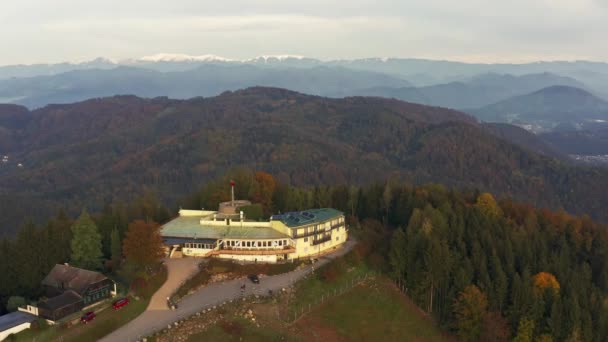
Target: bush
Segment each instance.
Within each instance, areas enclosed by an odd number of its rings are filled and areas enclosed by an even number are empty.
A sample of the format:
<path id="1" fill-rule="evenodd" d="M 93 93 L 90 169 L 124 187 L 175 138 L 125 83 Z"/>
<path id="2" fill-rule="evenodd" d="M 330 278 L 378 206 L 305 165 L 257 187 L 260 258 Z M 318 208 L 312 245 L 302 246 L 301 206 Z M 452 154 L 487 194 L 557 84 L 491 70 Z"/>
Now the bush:
<path id="1" fill-rule="evenodd" d="M 253 204 L 246 206 L 240 207 L 239 210 L 243 211 L 245 218 L 249 220 L 260 221 L 263 217 L 263 209 L 261 204 Z"/>
<path id="2" fill-rule="evenodd" d="M 26 302 L 25 298 L 18 296 L 11 296 L 8 300 L 6 307 L 9 312 L 17 311 L 18 307 L 27 305 L 26 304 Z"/>

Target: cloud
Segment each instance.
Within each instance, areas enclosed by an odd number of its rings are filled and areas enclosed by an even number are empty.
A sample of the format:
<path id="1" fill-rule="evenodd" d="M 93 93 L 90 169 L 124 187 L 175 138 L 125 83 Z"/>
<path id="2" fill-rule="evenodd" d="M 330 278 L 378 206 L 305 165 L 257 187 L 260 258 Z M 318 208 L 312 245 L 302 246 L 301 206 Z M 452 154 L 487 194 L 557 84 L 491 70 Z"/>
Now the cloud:
<path id="1" fill-rule="evenodd" d="M 4 2 L 0 4 L 0 19 L 5 29 L 0 32 L 3 49 L 0 64 L 6 64 L 89 59 L 102 56 L 120 59 L 164 52 L 223 55 L 230 58 L 246 58 L 264 54 L 287 53 L 327 59 L 382 56 L 405 57 L 455 58 L 473 61 L 520 61 L 530 59 L 563 59 L 586 58 L 598 60 L 608 60 L 608 47 L 604 47 L 602 34 L 608 31 L 608 7 L 603 0 L 519 0 L 503 1 L 469 0 L 456 1 L 450 0 L 351 0 L 347 2 L 334 0 L 229 0 L 217 1 L 183 0 L 164 1 L 122 0 L 91 1 L 71 0 L 22 0 L 18 2 Z"/>

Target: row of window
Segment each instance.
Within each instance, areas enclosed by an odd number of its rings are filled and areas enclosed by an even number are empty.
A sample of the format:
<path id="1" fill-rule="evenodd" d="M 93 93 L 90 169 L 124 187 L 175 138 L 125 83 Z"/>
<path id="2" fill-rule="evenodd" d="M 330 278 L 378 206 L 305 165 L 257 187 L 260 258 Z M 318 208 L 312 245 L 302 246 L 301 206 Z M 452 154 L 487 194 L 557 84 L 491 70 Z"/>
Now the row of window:
<path id="1" fill-rule="evenodd" d="M 190 248 L 207 249 L 213 249 L 215 245 L 211 244 L 201 243 L 185 243 L 184 247 L 186 248 Z"/>
<path id="2" fill-rule="evenodd" d="M 308 242 L 309 240 L 308 236 L 307 238 L 306 236 L 304 239 L 304 242 Z M 339 235 L 334 238 L 336 239 L 334 240 L 339 241 L 340 237 Z M 321 239 L 323 238 L 316 238 L 320 240 Z M 330 234 L 329 236 L 331 236 Z"/>
<path id="3" fill-rule="evenodd" d="M 103 298 L 105 298 L 109 296 L 109 289 L 108 287 L 104 287 L 102 288 L 97 290 L 91 291 L 84 297 L 84 303 L 87 304 L 96 302 Z"/>
<path id="4" fill-rule="evenodd" d="M 272 247 L 280 247 L 287 246 L 288 244 L 287 240 L 260 241 L 245 241 L 233 240 L 229 240 L 225 242 L 227 247 L 248 247 L 252 248 L 259 247 L 257 248 Z"/>
<path id="5" fill-rule="evenodd" d="M 301 237 L 302 236 L 307 236 L 330 231 L 332 226 L 328 222 L 324 229 L 322 225 L 317 226 L 311 226 L 306 228 L 298 229 L 296 235 L 297 236 Z M 334 229 L 339 232 L 343 227 L 345 229 L 343 224 L 341 226 L 334 228 Z"/>

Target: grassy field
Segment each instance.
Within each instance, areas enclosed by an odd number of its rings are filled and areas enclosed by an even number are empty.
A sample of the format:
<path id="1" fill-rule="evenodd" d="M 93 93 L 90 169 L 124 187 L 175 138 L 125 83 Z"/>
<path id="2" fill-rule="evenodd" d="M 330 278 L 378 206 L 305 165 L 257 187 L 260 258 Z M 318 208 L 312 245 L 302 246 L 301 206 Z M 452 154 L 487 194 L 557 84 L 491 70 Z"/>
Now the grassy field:
<path id="1" fill-rule="evenodd" d="M 430 319 L 414 305 L 385 277 L 370 278 L 340 295 L 333 297 L 324 303 L 316 307 L 292 324 L 277 321 L 275 314 L 276 306 L 284 304 L 268 302 L 251 306 L 257 315 L 255 323 L 236 314 L 239 310 L 238 306 L 227 310 L 219 322 L 212 324 L 202 331 L 188 337 L 187 341 L 358 341 L 406 341 L 431 342 L 448 341 Z M 181 340 L 177 331 L 168 332 L 161 341 L 176 341 Z"/>
<path id="2" fill-rule="evenodd" d="M 307 277 L 298 282 L 295 289 L 295 294 L 289 304 L 289 317 L 303 308 L 308 308 L 309 305 L 314 306 L 320 302 L 321 298 L 333 295 L 336 291 L 340 292 L 351 287 L 352 283 L 360 279 L 370 272 L 367 266 L 362 263 L 352 263 L 342 259 L 338 259 L 327 265 L 326 265 L 314 272 L 312 276 Z"/>
<path id="3" fill-rule="evenodd" d="M 67 342 L 74 341 L 95 341 L 124 325 L 139 316 L 147 307 L 151 297 L 162 284 L 166 281 L 167 275 L 166 269 L 162 267 L 162 270 L 150 279 L 146 286 L 138 291 L 140 297 L 138 301 L 131 298 L 130 304 L 117 311 L 115 311 L 109 307 L 98 314 L 94 321 L 88 324 L 78 324 L 68 328 L 61 325 L 44 327 L 40 329 L 30 329 L 18 334 L 13 337 L 13 341 L 63 341 Z"/>
<path id="4" fill-rule="evenodd" d="M 348 341 L 371 341 L 375 340 L 390 341 L 442 341 L 446 340 L 430 319 L 425 316 L 386 279 L 380 278 L 374 281 L 367 281 L 347 292 L 331 299 L 300 319 L 295 324 L 302 333 L 308 339 Z"/>
<path id="5" fill-rule="evenodd" d="M 302 341 L 302 339 L 291 335 L 286 331 L 280 331 L 269 329 L 260 328 L 248 321 L 243 319 L 234 319 L 221 322 L 202 332 L 190 336 L 187 341 L 189 342 L 208 341 L 234 341 L 267 342 L 274 341 Z"/>

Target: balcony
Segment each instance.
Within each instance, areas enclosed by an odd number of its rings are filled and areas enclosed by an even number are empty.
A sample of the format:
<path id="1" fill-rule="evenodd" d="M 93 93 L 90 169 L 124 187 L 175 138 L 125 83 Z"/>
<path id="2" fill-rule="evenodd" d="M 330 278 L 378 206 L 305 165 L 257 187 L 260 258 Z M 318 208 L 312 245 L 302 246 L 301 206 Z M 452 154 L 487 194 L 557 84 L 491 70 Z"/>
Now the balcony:
<path id="1" fill-rule="evenodd" d="M 332 238 L 331 235 L 326 235 L 322 237 L 317 239 L 313 239 L 312 244 L 313 246 L 316 245 L 326 242 L 331 241 Z"/>
<path id="2" fill-rule="evenodd" d="M 331 230 L 338 229 L 341 227 L 345 227 L 344 223 L 337 223 L 339 224 L 332 225 L 330 230 L 324 230 L 326 229 L 313 230 L 307 233 L 303 233 L 299 234 L 294 233 L 293 238 L 296 239 L 313 236 L 316 235 L 328 232 Z"/>

